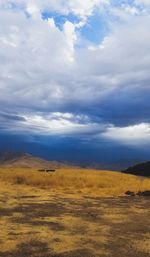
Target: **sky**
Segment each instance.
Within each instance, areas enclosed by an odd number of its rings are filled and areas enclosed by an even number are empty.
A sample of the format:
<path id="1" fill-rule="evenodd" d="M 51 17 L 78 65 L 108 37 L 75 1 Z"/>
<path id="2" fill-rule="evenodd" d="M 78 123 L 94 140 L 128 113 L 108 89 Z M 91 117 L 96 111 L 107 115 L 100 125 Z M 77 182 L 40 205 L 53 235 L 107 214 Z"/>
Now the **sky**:
<path id="1" fill-rule="evenodd" d="M 0 149 L 11 149 L 19 151 L 26 151 L 50 159 L 84 162 L 114 162 L 125 160 L 146 160 L 150 159 L 149 149 L 150 145 L 150 41 L 150 0 L 34 0 L 0 0 L 0 15 L 1 19 L 0 26 Z"/>

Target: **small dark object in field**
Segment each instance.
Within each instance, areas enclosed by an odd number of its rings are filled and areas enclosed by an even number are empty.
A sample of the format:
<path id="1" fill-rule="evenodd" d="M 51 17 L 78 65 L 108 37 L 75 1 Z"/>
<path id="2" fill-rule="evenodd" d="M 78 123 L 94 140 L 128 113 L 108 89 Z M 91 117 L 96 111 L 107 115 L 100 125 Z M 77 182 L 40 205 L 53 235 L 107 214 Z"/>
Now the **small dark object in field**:
<path id="1" fill-rule="evenodd" d="M 150 190 L 146 190 L 148 191 L 144 191 L 142 192 L 140 191 L 136 194 L 139 196 L 150 196 Z"/>
<path id="2" fill-rule="evenodd" d="M 16 180 L 16 184 L 23 184 L 24 182 L 24 181 L 23 177 L 17 176 L 15 180 Z"/>
<path id="3" fill-rule="evenodd" d="M 53 169 L 49 169 L 51 170 L 46 170 L 46 172 L 55 172 L 55 170 Z"/>
<path id="4" fill-rule="evenodd" d="M 39 169 L 41 170 L 37 170 L 40 172 L 55 172 L 55 169 Z"/>
<path id="5" fill-rule="evenodd" d="M 131 191 L 126 191 L 125 194 L 129 196 L 150 196 L 150 190 L 145 190 L 147 191 L 140 191 L 137 193 L 135 193 Z"/>
<path id="6" fill-rule="evenodd" d="M 131 191 L 126 191 L 125 194 L 129 196 L 135 196 L 135 193 Z"/>

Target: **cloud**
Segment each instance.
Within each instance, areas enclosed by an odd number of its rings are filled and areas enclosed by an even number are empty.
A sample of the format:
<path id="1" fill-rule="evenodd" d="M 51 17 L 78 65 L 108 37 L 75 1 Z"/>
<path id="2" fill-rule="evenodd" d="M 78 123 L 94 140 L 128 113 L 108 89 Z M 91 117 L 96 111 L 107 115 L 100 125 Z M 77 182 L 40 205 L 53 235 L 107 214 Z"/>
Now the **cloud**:
<path id="1" fill-rule="evenodd" d="M 66 1 L 60 0 L 55 1 L 53 0 L 4 0 L 6 1 L 1 0 L 0 6 L 7 8 L 21 8 L 22 10 L 26 10 L 30 15 L 34 15 L 38 13 L 39 12 L 48 11 L 53 12 L 57 12 L 61 14 L 66 14 L 67 16 L 70 12 L 71 13 L 78 16 L 79 17 L 84 20 L 85 19 L 92 14 L 96 7 L 97 8 L 98 8 L 103 5 L 108 4 L 109 4 L 109 0 L 89 0 L 85 1 L 75 0 L 64 0 Z"/>
<path id="2" fill-rule="evenodd" d="M 72 135 L 77 136 L 83 134 L 92 134 L 101 130 L 104 129 L 104 126 L 94 123 L 90 121 L 89 117 L 81 115 L 75 115 L 71 113 L 65 113 L 55 112 L 47 114 L 41 113 L 33 114 L 35 113 L 24 114 L 21 116 L 14 114 L 5 112 L 1 112 L 0 115 L 0 119 L 1 125 L 0 127 L 2 131 L 7 131 L 7 132 L 16 134 L 16 130 L 18 133 L 34 135 L 44 135 L 50 136 L 55 135 L 62 136 L 66 135 L 67 136 Z"/>
<path id="3" fill-rule="evenodd" d="M 122 6 L 113 6 L 107 1 L 77 1 L 14 1 L 1 1 L 0 6 L 1 23 L 0 30 L 0 92 L 1 111 L 11 113 L 13 109 L 16 116 L 3 116 L 3 130 L 48 134 L 74 134 L 94 135 L 100 134 L 111 139 L 124 142 L 123 138 L 130 139 L 132 135 L 131 130 L 137 130 L 137 136 L 132 142 L 138 141 L 138 137 L 148 138 L 147 127 L 150 121 L 149 114 L 150 105 L 149 98 L 150 88 L 149 84 L 150 78 L 149 70 L 150 66 L 150 37 L 149 33 L 150 21 L 149 15 L 143 13 L 138 6 L 139 1 L 133 6 L 127 4 L 124 13 Z M 108 16 L 109 32 L 102 42 L 95 44 L 83 41 L 82 30 L 83 26 L 88 26 L 88 17 L 95 14 L 95 8 L 100 15 Z M 66 17 L 60 29 L 55 19 L 55 12 Z M 43 20 L 42 15 L 44 11 L 50 12 L 50 17 Z M 75 22 L 67 17 L 70 13 L 76 17 Z M 119 139 L 115 135 L 115 129 L 122 135 Z M 113 19 L 118 16 L 123 22 Z M 104 6 L 103 15 L 99 8 Z M 129 145 L 131 140 L 125 140 Z"/>
<path id="4" fill-rule="evenodd" d="M 150 6 L 150 4 L 149 0 L 135 0 L 135 4 L 139 5 Z"/>
<path id="5" fill-rule="evenodd" d="M 126 145 L 139 146 L 141 147 L 141 145 L 149 144 L 150 142 L 150 124 L 149 124 L 142 123 L 137 125 L 125 127 L 118 127 L 112 126 L 108 128 L 107 129 L 102 135 L 104 137 L 108 139 L 109 139 L 120 142 Z"/>

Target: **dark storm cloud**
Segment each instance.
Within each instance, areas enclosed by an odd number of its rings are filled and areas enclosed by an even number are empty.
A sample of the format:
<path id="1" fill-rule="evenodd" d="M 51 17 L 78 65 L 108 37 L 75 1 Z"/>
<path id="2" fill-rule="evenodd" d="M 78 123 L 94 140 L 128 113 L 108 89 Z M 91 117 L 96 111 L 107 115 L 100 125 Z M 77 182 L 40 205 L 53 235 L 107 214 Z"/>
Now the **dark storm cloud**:
<path id="1" fill-rule="evenodd" d="M 11 122 L 14 121 L 25 121 L 25 118 L 21 117 L 21 116 L 9 113 L 5 112 L 0 112 L 0 118 L 1 122 L 4 121 L 4 122 L 7 121 Z"/>
<path id="2" fill-rule="evenodd" d="M 11 129 L 15 127 L 16 128 L 16 132 L 20 126 L 19 124 L 22 122 L 25 122 L 25 118 L 22 117 L 22 116 L 15 114 L 7 112 L 0 112 L 0 130 L 4 132 L 4 131 L 8 131 L 10 132 L 14 129 Z"/>

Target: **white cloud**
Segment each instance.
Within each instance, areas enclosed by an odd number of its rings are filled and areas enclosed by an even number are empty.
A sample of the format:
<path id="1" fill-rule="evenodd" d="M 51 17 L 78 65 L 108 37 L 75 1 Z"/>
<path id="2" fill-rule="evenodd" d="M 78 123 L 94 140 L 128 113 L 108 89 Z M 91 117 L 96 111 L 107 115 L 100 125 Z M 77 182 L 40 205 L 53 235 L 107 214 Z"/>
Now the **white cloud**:
<path id="1" fill-rule="evenodd" d="M 63 28 L 64 33 L 68 46 L 66 53 L 68 53 L 68 57 L 70 60 L 71 61 L 75 60 L 74 59 L 74 48 L 77 38 L 75 30 L 75 25 L 72 23 L 68 21 L 66 21 Z M 69 49 L 70 51 L 67 50 Z"/>
<path id="2" fill-rule="evenodd" d="M 150 124 L 143 123 L 135 125 L 126 127 L 118 127 L 112 126 L 107 128 L 107 129 L 103 134 L 102 132 L 102 136 L 108 139 L 115 140 L 113 141 L 118 141 L 124 144 L 131 145 L 139 145 L 139 146 L 150 143 Z"/>
<path id="3" fill-rule="evenodd" d="M 93 12 L 95 8 L 99 8 L 102 5 L 108 4 L 109 2 L 109 0 L 88 0 L 84 1 L 78 0 L 69 0 L 68 3 L 69 8 L 71 12 L 72 12 L 76 15 L 80 16 L 83 20 L 87 17 L 91 15 L 92 15 Z"/>
<path id="4" fill-rule="evenodd" d="M 29 105 L 36 102 L 39 98 L 41 104 L 46 102 L 42 97 L 48 98 L 51 102 L 51 98 L 55 99 L 63 97 L 63 91 L 61 86 L 62 82 L 57 81 L 61 75 L 65 76 L 66 72 L 71 68 L 70 63 L 70 59 L 72 60 L 74 52 L 74 42 L 75 38 L 74 33 L 74 25 L 70 23 L 65 25 L 64 31 L 60 31 L 55 25 L 54 21 L 52 20 L 45 21 L 39 18 L 35 19 L 29 19 L 22 13 L 16 13 L 9 10 L 1 10 L 0 13 L 2 20 L 0 30 L 0 53 L 1 81 L 0 85 L 1 89 L 1 93 L 0 100 L 10 101 L 11 95 L 13 93 L 12 103 L 17 101 L 25 104 L 29 101 Z"/>
<path id="5" fill-rule="evenodd" d="M 138 7 L 125 4 L 120 5 L 122 6 L 113 7 L 111 13 L 113 15 L 118 18 L 120 18 L 121 21 L 127 21 L 133 18 L 133 17 L 141 14 L 141 12 Z"/>
<path id="6" fill-rule="evenodd" d="M 135 4 L 140 5 L 150 6 L 150 1 L 148 0 L 135 0 Z"/>
<path id="7" fill-rule="evenodd" d="M 145 87 L 147 82 L 143 83 L 142 80 L 149 81 L 150 51 L 150 36 L 148 32 L 150 24 L 150 17 L 136 17 L 135 20 L 122 26 L 115 26 L 112 35 L 108 36 L 101 45 L 95 47 L 92 51 L 86 48 L 82 49 L 75 48 L 77 37 L 75 30 L 75 25 L 68 21 L 66 22 L 62 31 L 57 28 L 52 18 L 47 21 L 40 19 L 29 19 L 22 13 L 15 13 L 11 11 L 1 11 L 0 46 L 0 55 L 1 79 L 0 86 L 1 88 L 0 101 L 10 105 L 12 104 L 20 107 L 37 108 L 45 108 L 52 109 L 56 105 L 60 106 L 70 103 L 79 103 L 89 104 L 100 100 L 119 88 L 122 90 L 128 87 L 130 90 L 136 86 L 136 90 L 141 88 L 140 83 Z"/>
<path id="8" fill-rule="evenodd" d="M 78 16 L 79 17 L 84 20 L 89 16 L 92 15 L 93 11 L 101 6 L 109 3 L 111 1 L 107 0 L 87 0 L 85 1 L 77 0 L 31 0 L 1 0 L 0 5 L 6 8 L 11 7 L 13 3 L 15 6 L 24 8 L 31 15 L 36 13 L 39 11 L 51 11 L 51 12 L 55 11 L 61 14 L 67 14 L 71 13 Z"/>
<path id="9" fill-rule="evenodd" d="M 7 114 L 2 115 L 2 113 L 0 113 L 0 122 L 4 122 L 4 126 L 1 126 L 1 130 L 3 128 L 7 131 L 11 132 L 12 133 L 17 131 L 17 132 L 30 134 L 45 135 L 63 135 L 61 136 L 68 135 L 76 135 L 84 133 L 84 134 L 93 132 L 93 130 L 97 131 L 100 127 L 101 126 L 95 123 L 90 123 L 90 121 L 87 116 L 79 115 L 75 115 L 71 113 L 66 113 L 54 112 L 52 113 L 46 114 L 46 115 L 42 113 L 31 114 L 25 114 L 20 117 L 21 116 L 18 116 Z M 10 126 L 10 122 L 9 121 L 11 118 L 11 125 L 13 122 L 13 126 Z"/>
<path id="10" fill-rule="evenodd" d="M 33 3 L 35 2 L 31 3 L 33 2 L 28 2 L 26 8 L 27 13 L 29 14 L 34 18 L 38 17 L 39 15 L 40 17 L 40 10 L 36 4 Z"/>

